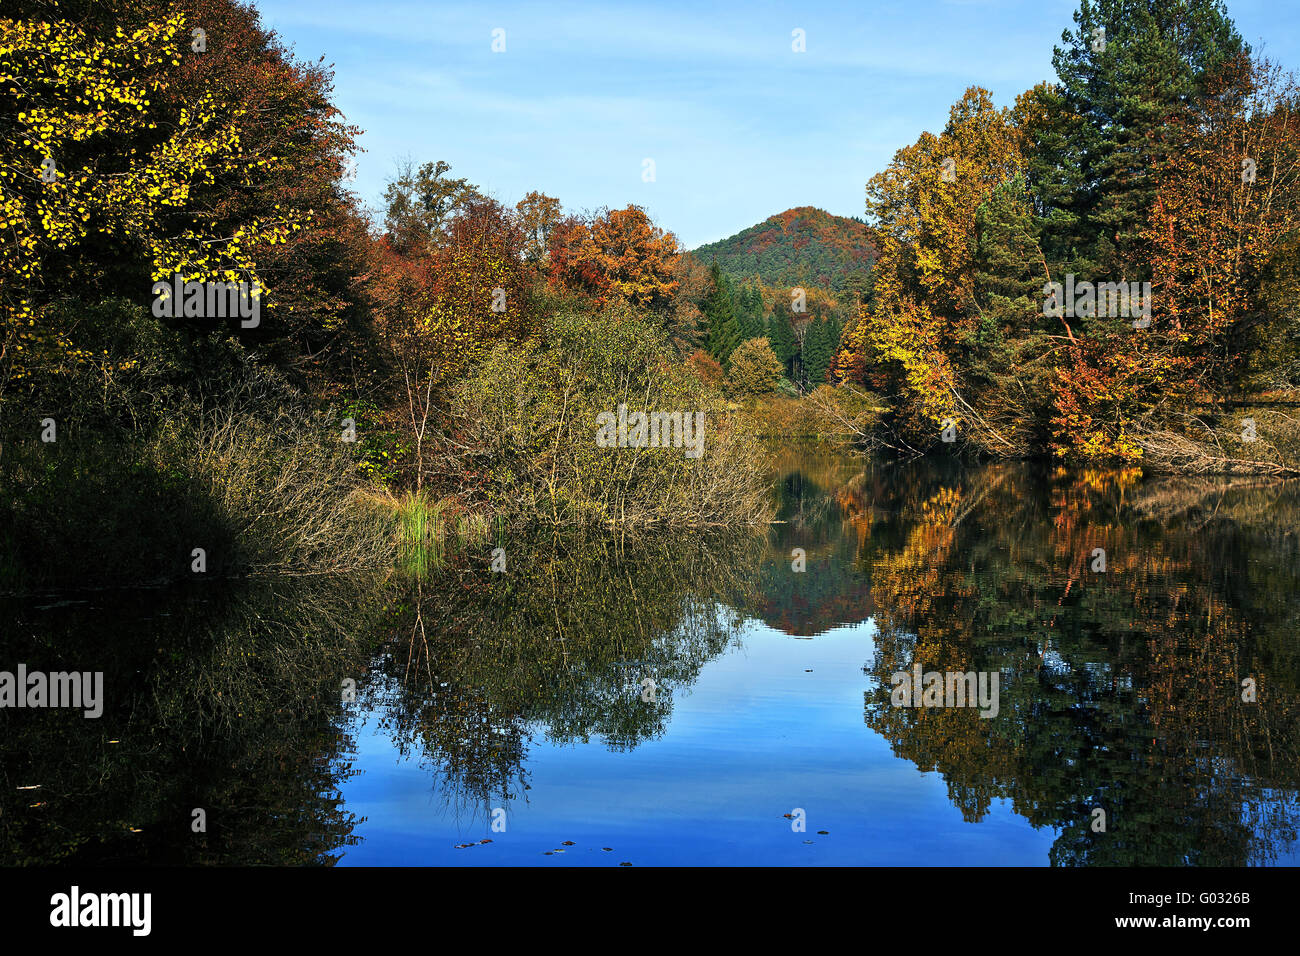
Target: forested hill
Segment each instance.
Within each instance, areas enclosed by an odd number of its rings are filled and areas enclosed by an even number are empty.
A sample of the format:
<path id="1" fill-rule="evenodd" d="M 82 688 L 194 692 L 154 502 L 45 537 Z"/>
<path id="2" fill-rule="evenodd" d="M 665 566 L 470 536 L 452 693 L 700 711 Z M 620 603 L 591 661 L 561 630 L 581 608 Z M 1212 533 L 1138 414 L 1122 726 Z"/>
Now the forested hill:
<path id="1" fill-rule="evenodd" d="M 693 254 L 706 265 L 715 259 L 723 273 L 737 279 L 758 275 L 767 285 L 778 286 L 806 285 L 843 291 L 850 275 L 867 271 L 876 257 L 869 227 L 856 220 L 833 215 L 816 207 L 797 207 L 778 214 L 731 237 L 698 247 Z"/>

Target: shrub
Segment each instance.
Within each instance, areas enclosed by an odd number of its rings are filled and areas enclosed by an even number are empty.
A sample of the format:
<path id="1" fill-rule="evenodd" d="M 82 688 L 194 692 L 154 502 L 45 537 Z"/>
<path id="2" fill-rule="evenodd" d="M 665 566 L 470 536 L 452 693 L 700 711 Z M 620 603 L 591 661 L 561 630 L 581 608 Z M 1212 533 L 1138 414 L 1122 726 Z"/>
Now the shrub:
<path id="1" fill-rule="evenodd" d="M 270 405 L 255 383 L 248 390 L 209 407 L 190 405 L 148 434 L 61 425 L 56 442 L 46 444 L 34 439 L 6 443 L 0 461 L 0 586 L 9 591 L 43 587 L 77 587 L 200 579 L 191 569 L 193 549 L 205 550 L 206 578 L 268 572 L 307 574 L 391 567 L 397 550 L 392 510 L 380 507 L 352 461 L 352 446 L 341 441 L 337 423 L 298 407 Z"/>
<path id="2" fill-rule="evenodd" d="M 698 349 L 686 359 L 687 368 L 704 384 L 715 387 L 720 387 L 724 379 L 724 372 L 721 365 L 711 356 L 702 349 Z"/>
<path id="3" fill-rule="evenodd" d="M 542 336 L 519 346 L 499 346 L 455 394 L 451 417 L 455 432 L 447 446 L 450 475 L 479 474 L 493 508 L 521 518 L 555 524 L 758 524 L 766 521 L 767 498 L 759 447 L 750 439 L 733 432 L 721 396 L 675 361 L 663 331 L 628 310 L 600 313 L 565 313 L 548 320 Z M 681 447 L 603 447 L 597 443 L 598 414 L 618 414 L 621 405 L 629 417 L 638 412 L 701 413 L 703 424 L 702 454 L 690 458 Z"/>

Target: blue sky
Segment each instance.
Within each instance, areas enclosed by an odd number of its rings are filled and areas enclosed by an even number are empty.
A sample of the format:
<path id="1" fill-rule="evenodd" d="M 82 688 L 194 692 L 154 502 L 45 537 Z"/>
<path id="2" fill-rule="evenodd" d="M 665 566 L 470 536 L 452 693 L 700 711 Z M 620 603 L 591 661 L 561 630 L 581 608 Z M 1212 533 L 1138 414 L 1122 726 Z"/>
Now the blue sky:
<path id="1" fill-rule="evenodd" d="M 510 205 L 534 188 L 559 198 L 570 211 L 639 204 L 689 247 L 720 239 L 792 206 L 815 205 L 840 215 L 863 215 L 864 183 L 923 130 L 940 131 L 950 106 L 970 84 L 983 85 L 1002 106 L 1036 82 L 1052 78 L 1051 49 L 1071 22 L 1077 0 L 926 0 L 844 3 L 464 3 L 333 0 L 254 0 L 266 25 L 276 29 L 302 60 L 324 56 L 336 69 L 336 105 L 363 130 L 355 187 L 368 206 L 379 206 L 385 183 L 403 159 L 449 161 L 454 172 Z M 1300 68 L 1300 5 L 1287 0 L 1229 0 L 1228 10 L 1247 41 L 1290 69 Z M 505 53 L 492 53 L 492 30 L 505 30 Z M 806 33 L 806 53 L 791 51 L 793 29 Z M 643 182 L 643 161 L 655 162 L 655 182 Z"/>

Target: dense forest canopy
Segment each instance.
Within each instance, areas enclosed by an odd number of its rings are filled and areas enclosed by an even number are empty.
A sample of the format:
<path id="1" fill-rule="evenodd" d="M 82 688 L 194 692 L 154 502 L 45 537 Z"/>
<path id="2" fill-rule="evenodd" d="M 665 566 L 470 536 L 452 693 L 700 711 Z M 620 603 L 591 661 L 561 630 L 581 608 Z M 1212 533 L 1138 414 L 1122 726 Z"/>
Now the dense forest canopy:
<path id="1" fill-rule="evenodd" d="M 849 291 L 869 273 L 874 257 L 871 230 L 859 220 L 836 216 L 815 207 L 797 207 L 777 214 L 730 237 L 698 247 L 692 253 L 705 264 L 717 261 L 723 273 L 734 279 L 756 276 L 770 286 L 816 286 L 836 292 Z"/>

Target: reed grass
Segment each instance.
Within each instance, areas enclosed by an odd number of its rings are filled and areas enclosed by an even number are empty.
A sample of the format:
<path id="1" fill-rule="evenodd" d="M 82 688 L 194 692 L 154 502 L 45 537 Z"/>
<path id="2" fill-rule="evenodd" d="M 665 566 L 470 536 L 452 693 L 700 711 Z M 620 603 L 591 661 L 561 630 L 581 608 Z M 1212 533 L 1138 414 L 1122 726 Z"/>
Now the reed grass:
<path id="1" fill-rule="evenodd" d="M 381 498 L 395 518 L 398 543 L 398 568 L 411 576 L 421 577 L 446 566 L 449 555 L 481 547 L 491 539 L 493 520 L 481 512 L 466 511 L 456 499 L 451 497 L 435 498 L 425 492 L 409 492 L 398 494 L 383 492 Z M 500 539 L 504 534 L 504 517 L 499 515 L 494 518 Z"/>

